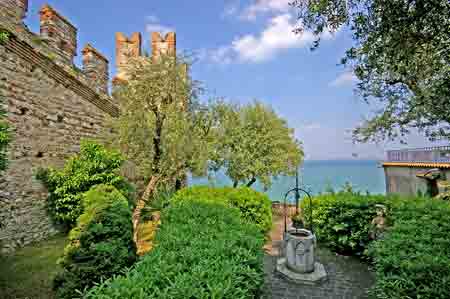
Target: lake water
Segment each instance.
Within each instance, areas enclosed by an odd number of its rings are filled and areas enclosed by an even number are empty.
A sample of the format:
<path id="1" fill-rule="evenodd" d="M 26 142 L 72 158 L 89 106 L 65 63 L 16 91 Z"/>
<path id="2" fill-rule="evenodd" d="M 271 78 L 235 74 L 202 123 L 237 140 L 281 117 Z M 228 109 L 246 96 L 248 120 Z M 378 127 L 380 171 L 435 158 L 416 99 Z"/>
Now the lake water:
<path id="1" fill-rule="evenodd" d="M 306 161 L 300 170 L 300 184 L 307 190 L 314 194 L 324 191 L 331 186 L 334 190 L 339 190 L 347 182 L 351 183 L 355 190 L 364 192 L 368 191 L 372 194 L 385 194 L 385 181 L 383 169 L 381 169 L 378 161 L 368 160 L 351 160 L 347 161 L 341 160 L 328 160 L 326 161 Z M 258 190 L 267 193 L 272 200 L 282 200 L 286 192 L 295 186 L 295 177 L 279 177 L 278 179 L 274 179 L 271 188 L 265 192 L 257 182 L 253 187 Z M 222 172 L 211 174 L 209 178 L 189 178 L 189 185 L 231 186 L 232 184 L 228 177 Z"/>

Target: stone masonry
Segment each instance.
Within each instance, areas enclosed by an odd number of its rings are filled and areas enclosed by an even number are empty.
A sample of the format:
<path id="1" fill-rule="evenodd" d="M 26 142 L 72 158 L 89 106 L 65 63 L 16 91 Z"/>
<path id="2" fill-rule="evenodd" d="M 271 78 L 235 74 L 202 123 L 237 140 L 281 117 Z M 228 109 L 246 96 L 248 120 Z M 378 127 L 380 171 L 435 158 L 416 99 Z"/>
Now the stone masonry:
<path id="1" fill-rule="evenodd" d="M 132 34 L 130 38 L 127 38 L 123 33 L 119 32 L 116 35 L 116 60 L 117 74 L 115 78 L 113 79 L 113 83 L 119 83 L 122 81 L 126 80 L 126 66 L 130 59 L 137 58 L 142 55 L 141 51 L 142 39 L 141 34 L 136 32 Z"/>
<path id="2" fill-rule="evenodd" d="M 41 21 L 41 36 L 30 32 L 22 21 L 26 14 L 28 6 L 28 0 L 0 0 L 0 32 L 7 32 L 10 36 L 8 41 L 0 46 L 0 96 L 7 113 L 7 118 L 12 128 L 13 139 L 9 149 L 9 167 L 0 177 L 0 251 L 11 252 L 17 247 L 42 239 L 56 232 L 46 212 L 46 204 L 47 192 L 40 182 L 35 179 L 35 170 L 40 167 L 61 167 L 67 158 L 78 151 L 81 138 L 95 138 L 101 130 L 105 118 L 109 116 L 117 116 L 119 111 L 107 92 L 108 76 L 108 61 L 90 44 L 83 49 L 83 70 L 78 69 L 72 62 L 76 52 L 76 28 L 52 8 L 46 4 L 40 11 Z"/>
<path id="3" fill-rule="evenodd" d="M 83 65 L 81 69 L 74 65 L 73 60 L 77 53 L 77 28 L 67 19 L 47 4 L 40 9 L 40 34 L 32 33 L 23 22 L 28 10 L 28 0 L 0 0 L 0 32 L 9 33 L 9 38 L 4 44 L 0 44 L 0 98 L 7 113 L 7 121 L 11 124 L 13 139 L 8 150 L 9 167 L 0 177 L 0 252 L 11 252 L 16 248 L 45 238 L 57 232 L 46 211 L 47 191 L 39 181 L 35 179 L 35 172 L 40 167 L 62 167 L 67 158 L 78 152 L 80 140 L 84 138 L 94 139 L 98 137 L 106 118 L 119 116 L 119 106 L 108 93 L 109 73 L 109 61 L 89 43 L 81 50 Z M 140 33 L 133 33 L 129 39 L 122 33 L 116 33 L 116 54 L 117 74 L 113 81 L 113 85 L 126 80 L 126 66 L 130 59 L 141 57 L 151 61 L 163 55 L 176 55 L 176 35 L 172 32 L 163 37 L 158 33 L 152 33 L 152 58 L 143 57 L 141 52 L 142 40 Z"/>

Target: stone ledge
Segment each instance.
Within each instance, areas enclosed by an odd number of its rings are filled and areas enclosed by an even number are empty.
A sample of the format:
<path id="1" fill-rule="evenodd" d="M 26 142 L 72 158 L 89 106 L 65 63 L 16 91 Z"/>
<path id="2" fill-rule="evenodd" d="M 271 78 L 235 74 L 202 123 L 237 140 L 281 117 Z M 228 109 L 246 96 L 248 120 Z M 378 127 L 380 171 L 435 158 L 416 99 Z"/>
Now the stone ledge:
<path id="1" fill-rule="evenodd" d="M 315 268 L 314 272 L 302 274 L 303 273 L 297 273 L 289 269 L 286 264 L 286 258 L 281 258 L 277 260 L 276 270 L 285 277 L 291 281 L 297 283 L 301 284 L 314 285 L 324 282 L 327 278 L 327 273 L 323 265 L 317 262 L 315 264 Z"/>

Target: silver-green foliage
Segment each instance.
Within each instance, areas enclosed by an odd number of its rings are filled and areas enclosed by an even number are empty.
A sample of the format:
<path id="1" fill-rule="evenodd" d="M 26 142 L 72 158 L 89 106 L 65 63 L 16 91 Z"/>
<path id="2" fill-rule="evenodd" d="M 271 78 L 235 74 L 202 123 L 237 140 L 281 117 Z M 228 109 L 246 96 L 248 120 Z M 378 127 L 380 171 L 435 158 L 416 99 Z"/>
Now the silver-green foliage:
<path id="1" fill-rule="evenodd" d="M 382 139 L 398 139 L 410 132 L 412 128 L 421 130 L 427 136 L 432 139 L 444 137 L 448 139 L 450 135 L 450 7 L 450 1 L 444 0 L 293 0 L 292 5 L 298 9 L 300 21 L 299 31 L 311 30 L 318 36 L 324 32 L 341 30 L 345 25 L 352 34 L 354 43 L 347 51 L 342 63 L 353 69 L 359 80 L 357 90 L 365 101 L 373 101 L 377 108 L 372 116 L 353 132 L 357 141 L 368 141 Z"/>
<path id="2" fill-rule="evenodd" d="M 294 130 L 288 127 L 286 121 L 277 115 L 273 109 L 257 101 L 253 103 L 241 106 L 219 103 L 215 109 L 218 116 L 219 125 L 214 129 L 216 144 L 215 150 L 211 157 L 213 170 L 224 168 L 236 187 L 240 182 L 250 187 L 257 179 L 266 187 L 270 186 L 272 178 L 281 175 L 293 175 L 296 169 L 303 159 L 303 151 L 301 145 L 294 137 Z"/>
<path id="3" fill-rule="evenodd" d="M 205 119 L 207 111 L 197 103 L 197 97 L 198 89 L 196 83 L 191 80 L 187 73 L 188 61 L 182 57 L 163 56 L 156 60 L 137 59 L 130 62 L 127 69 L 127 82 L 114 93 L 119 100 L 121 113 L 119 117 L 111 121 L 112 132 L 108 138 L 113 146 L 120 149 L 127 159 L 137 166 L 138 174 L 146 178 L 157 178 L 159 182 L 184 175 L 187 170 L 197 174 L 203 174 L 206 168 L 208 145 L 208 123 Z"/>

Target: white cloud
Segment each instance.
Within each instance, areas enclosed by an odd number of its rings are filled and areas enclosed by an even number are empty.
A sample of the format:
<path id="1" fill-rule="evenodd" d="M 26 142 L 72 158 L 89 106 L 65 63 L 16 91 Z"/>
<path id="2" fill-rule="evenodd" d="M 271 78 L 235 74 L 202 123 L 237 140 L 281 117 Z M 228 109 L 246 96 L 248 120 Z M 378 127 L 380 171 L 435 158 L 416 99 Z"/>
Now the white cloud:
<path id="1" fill-rule="evenodd" d="M 352 71 L 348 71 L 341 73 L 338 77 L 329 83 L 329 86 L 336 87 L 346 86 L 349 85 L 353 85 L 353 83 L 357 81 L 357 79 L 355 75 Z"/>
<path id="2" fill-rule="evenodd" d="M 266 60 L 272 57 L 279 51 L 292 48 L 299 48 L 303 47 L 314 40 L 313 34 L 309 32 L 305 32 L 301 35 L 297 35 L 292 31 L 295 29 L 296 23 L 292 16 L 289 14 L 283 14 L 272 18 L 266 28 L 258 35 L 252 35 L 250 34 L 234 40 L 232 44 L 233 49 L 237 52 L 240 59 L 244 61 L 257 62 Z"/>
<path id="3" fill-rule="evenodd" d="M 256 0 L 254 3 L 246 8 L 241 15 L 241 18 L 248 20 L 254 20 L 258 14 L 265 13 L 283 13 L 287 12 L 290 8 L 289 4 L 291 0 Z"/>
<path id="4" fill-rule="evenodd" d="M 279 53 L 289 49 L 302 48 L 310 44 L 315 40 L 315 36 L 310 32 L 306 31 L 299 35 L 293 32 L 297 25 L 294 17 L 289 14 L 281 14 L 270 19 L 265 28 L 259 34 L 248 34 L 234 39 L 230 45 L 221 47 L 217 49 L 209 51 L 209 57 L 212 62 L 226 64 L 233 62 L 241 62 L 258 63 L 269 60 Z M 322 35 L 322 39 L 329 39 L 334 36 L 329 33 Z"/>
<path id="5" fill-rule="evenodd" d="M 147 22 L 148 22 L 145 26 L 146 32 L 150 32 L 148 33 L 155 32 L 159 32 L 163 34 L 165 34 L 169 32 L 173 32 L 175 31 L 174 28 L 167 26 L 161 24 L 158 17 L 153 15 L 151 15 L 146 17 Z"/>

